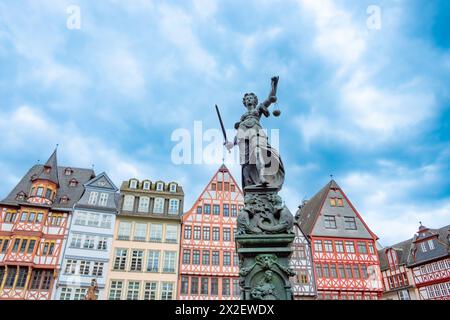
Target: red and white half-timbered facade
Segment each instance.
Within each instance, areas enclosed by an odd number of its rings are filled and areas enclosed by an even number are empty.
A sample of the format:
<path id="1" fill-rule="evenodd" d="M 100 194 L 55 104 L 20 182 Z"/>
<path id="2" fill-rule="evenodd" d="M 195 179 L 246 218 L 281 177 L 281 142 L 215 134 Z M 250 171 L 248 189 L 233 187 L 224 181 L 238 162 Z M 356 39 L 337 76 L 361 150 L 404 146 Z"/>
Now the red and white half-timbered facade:
<path id="1" fill-rule="evenodd" d="M 311 244 L 312 259 L 314 267 L 314 276 L 318 299 L 380 299 L 382 291 L 382 282 L 379 259 L 375 244 L 377 237 L 370 230 L 344 193 L 333 179 L 313 197 L 302 205 L 296 215 L 299 226 Z"/>
<path id="2" fill-rule="evenodd" d="M 57 166 L 56 149 L 45 165 L 34 165 L 6 198 L 0 202 L 0 299 L 21 299 L 44 300 L 50 299 L 60 264 L 64 242 L 67 235 L 73 203 L 77 201 L 82 192 L 82 185 L 85 181 L 75 184 L 69 182 L 69 177 L 80 179 L 93 176 L 93 170 L 62 168 Z"/>
<path id="3" fill-rule="evenodd" d="M 235 247 L 234 234 L 235 236 L 237 215 L 243 204 L 243 194 L 235 180 L 225 165 L 222 165 L 205 188 L 190 210 L 183 215 L 182 224 L 178 294 L 179 300 L 228 300 L 239 299 L 240 293 L 238 276 L 239 268 L 239 263 Z"/>

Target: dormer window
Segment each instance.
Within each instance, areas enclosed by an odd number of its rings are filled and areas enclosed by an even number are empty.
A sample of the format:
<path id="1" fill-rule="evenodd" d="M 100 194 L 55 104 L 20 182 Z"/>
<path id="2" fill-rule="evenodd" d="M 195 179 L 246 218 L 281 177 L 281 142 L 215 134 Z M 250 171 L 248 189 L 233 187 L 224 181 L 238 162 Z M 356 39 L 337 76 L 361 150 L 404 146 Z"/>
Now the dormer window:
<path id="1" fill-rule="evenodd" d="M 425 242 L 421 242 L 420 244 L 422 252 L 425 252 L 423 253 L 427 252 L 426 243 Z"/>
<path id="2" fill-rule="evenodd" d="M 63 204 L 68 203 L 69 199 L 68 196 L 65 195 L 61 197 L 60 202 L 61 203 L 65 203 Z"/>
<path id="3" fill-rule="evenodd" d="M 69 186 L 72 187 L 76 187 L 78 183 L 78 181 L 74 178 L 69 181 Z"/>
<path id="4" fill-rule="evenodd" d="M 46 166 L 44 169 L 45 173 L 49 174 L 51 170 L 51 167 Z"/>
<path id="5" fill-rule="evenodd" d="M 398 265 L 398 258 L 396 250 L 390 249 L 386 251 L 388 261 L 390 268 L 396 268 Z"/>
<path id="6" fill-rule="evenodd" d="M 143 185 L 143 189 L 146 190 L 150 190 L 150 182 L 148 181 L 144 181 Z"/>
<path id="7" fill-rule="evenodd" d="M 23 191 L 19 193 L 18 193 L 16 197 L 16 200 L 23 201 L 25 200 L 26 196 L 26 195 Z"/>
<path id="8" fill-rule="evenodd" d="M 73 171 L 71 168 L 66 168 L 64 172 L 65 175 L 68 176 L 72 175 Z"/>
<path id="9" fill-rule="evenodd" d="M 171 184 L 170 185 L 170 192 L 176 192 L 177 190 L 177 184 L 173 183 Z"/>
<path id="10" fill-rule="evenodd" d="M 162 182 L 158 182 L 156 186 L 156 191 L 163 191 L 164 187 L 163 183 Z"/>
<path id="11" fill-rule="evenodd" d="M 45 198 L 51 200 L 52 196 L 52 190 L 50 189 L 46 189 L 46 193 Z"/>
<path id="12" fill-rule="evenodd" d="M 136 189 L 137 187 L 137 185 L 138 181 L 133 179 L 131 181 L 130 179 L 129 187 L 132 189 Z"/>
<path id="13" fill-rule="evenodd" d="M 432 250 L 436 247 L 435 246 L 434 243 L 432 239 L 431 239 L 429 240 L 428 241 L 428 245 L 431 251 Z"/>
<path id="14" fill-rule="evenodd" d="M 44 189 L 43 187 L 38 187 L 37 189 L 36 196 L 41 197 L 42 197 Z"/>

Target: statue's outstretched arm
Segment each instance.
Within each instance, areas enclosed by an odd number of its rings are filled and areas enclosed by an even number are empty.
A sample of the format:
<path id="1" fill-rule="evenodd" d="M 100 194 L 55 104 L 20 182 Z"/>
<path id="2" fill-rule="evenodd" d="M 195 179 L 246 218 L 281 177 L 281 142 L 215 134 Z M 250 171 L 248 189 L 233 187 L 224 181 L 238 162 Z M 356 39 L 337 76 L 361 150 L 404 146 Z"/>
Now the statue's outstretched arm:
<path id="1" fill-rule="evenodd" d="M 267 108 L 273 103 L 275 103 L 277 100 L 276 94 L 279 77 L 277 75 L 276 77 L 272 77 L 271 82 L 271 90 L 268 97 L 263 103 L 264 107 Z"/>

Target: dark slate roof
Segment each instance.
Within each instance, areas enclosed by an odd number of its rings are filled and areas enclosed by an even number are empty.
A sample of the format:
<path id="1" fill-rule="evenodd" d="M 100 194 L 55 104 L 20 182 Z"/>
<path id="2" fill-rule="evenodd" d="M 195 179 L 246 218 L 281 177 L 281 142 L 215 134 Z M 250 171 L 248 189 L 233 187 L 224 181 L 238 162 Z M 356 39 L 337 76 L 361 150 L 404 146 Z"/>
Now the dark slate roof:
<path id="1" fill-rule="evenodd" d="M 450 255 L 450 225 L 448 225 L 439 229 L 431 229 L 421 226 L 418 233 L 414 237 L 412 242 L 411 253 L 408 258 L 408 266 L 413 266 L 418 265 L 442 258 Z M 434 241 L 435 248 L 432 250 L 428 250 L 425 252 L 422 251 L 420 247 L 420 240 L 429 238 L 437 235 L 437 241 Z"/>
<path id="2" fill-rule="evenodd" d="M 298 224 L 303 234 L 309 236 L 313 230 L 315 222 L 320 212 L 321 207 L 327 196 L 330 189 L 340 189 L 336 182 L 332 180 L 328 183 L 317 193 L 308 201 L 303 205 L 301 205 L 296 213 L 295 217 Z"/>
<path id="3" fill-rule="evenodd" d="M 96 175 L 92 169 L 72 168 L 73 172 L 71 175 L 66 176 L 64 173 L 66 167 L 57 167 L 57 174 L 59 182 L 59 187 L 53 204 L 50 208 L 55 209 L 71 209 L 75 203 L 79 200 L 84 190 L 83 184 L 91 179 Z M 30 191 L 32 181 L 31 178 L 41 173 L 45 165 L 34 165 L 19 182 L 6 198 L 1 201 L 0 203 L 6 205 L 25 205 L 27 204 L 26 200 L 22 201 L 16 199 L 17 193 L 24 192 L 27 196 Z M 73 187 L 69 186 L 69 181 L 74 178 L 80 183 Z M 67 203 L 60 203 L 60 198 L 66 195 L 69 199 Z"/>
<path id="4" fill-rule="evenodd" d="M 53 182 L 57 185 L 59 185 L 57 161 L 57 149 L 54 150 L 54 151 L 47 161 L 43 167 L 42 165 L 42 170 L 37 174 L 35 179 L 40 179 L 47 180 Z M 48 167 L 50 170 L 48 173 L 46 170 Z"/>
<path id="5" fill-rule="evenodd" d="M 386 247 L 378 251 L 379 256 L 380 260 L 380 267 L 382 271 L 386 270 L 389 268 L 388 259 L 387 261 L 386 251 L 391 248 L 395 250 L 397 254 L 399 265 L 406 265 L 410 252 L 411 252 L 412 238 L 407 240 L 406 240 L 389 247 Z"/>

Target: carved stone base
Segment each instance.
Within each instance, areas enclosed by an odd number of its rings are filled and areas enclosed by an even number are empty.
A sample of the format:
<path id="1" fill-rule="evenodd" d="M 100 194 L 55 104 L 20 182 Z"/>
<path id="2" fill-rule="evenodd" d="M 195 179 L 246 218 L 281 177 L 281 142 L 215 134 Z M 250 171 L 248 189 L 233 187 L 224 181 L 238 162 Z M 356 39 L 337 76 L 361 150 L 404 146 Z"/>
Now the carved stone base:
<path id="1" fill-rule="evenodd" d="M 240 235 L 236 236 L 237 249 L 240 260 L 240 270 L 241 300 L 292 300 L 293 296 L 290 282 L 288 278 L 296 274 L 289 268 L 289 261 L 292 251 L 290 244 L 294 241 L 295 234 L 279 234 L 275 235 L 269 234 L 263 234 L 257 235 L 253 234 L 251 235 Z"/>

